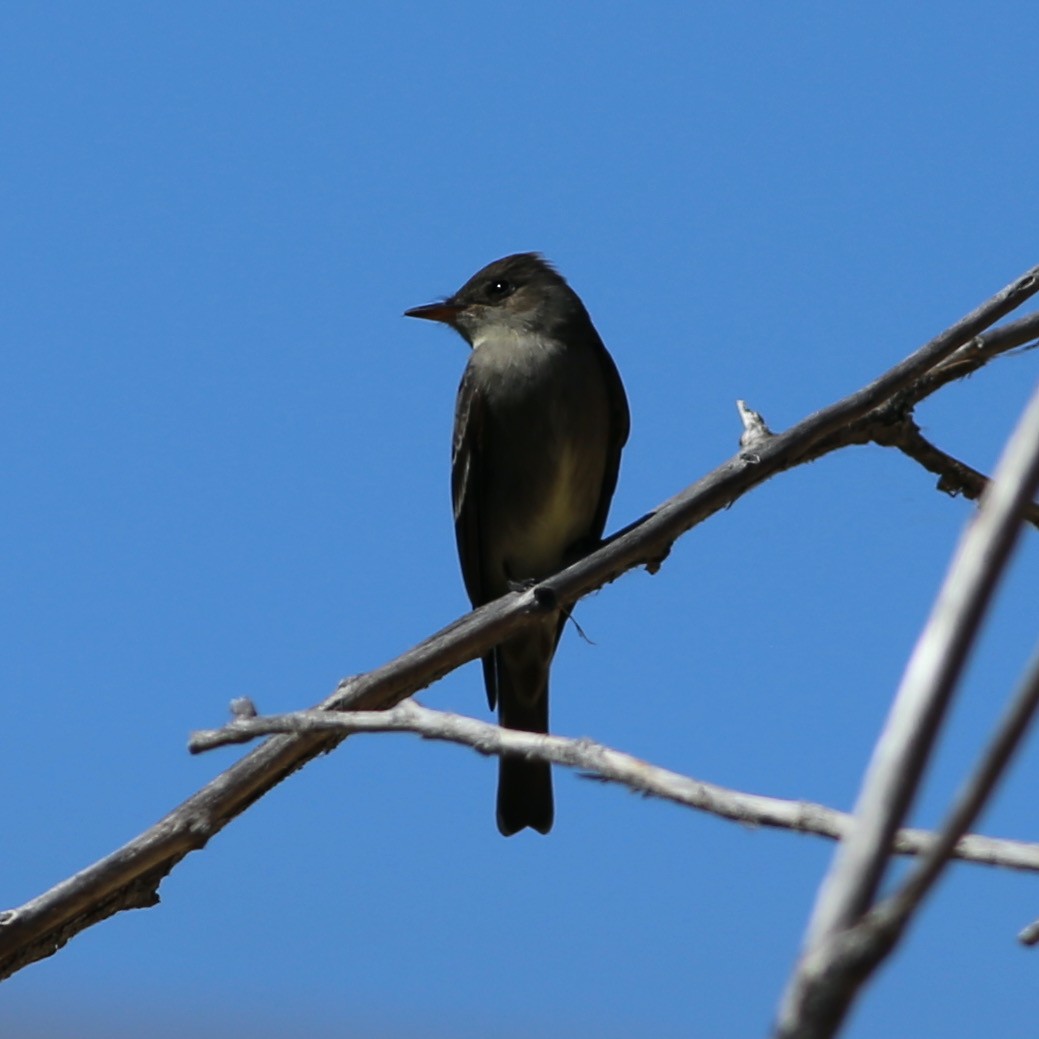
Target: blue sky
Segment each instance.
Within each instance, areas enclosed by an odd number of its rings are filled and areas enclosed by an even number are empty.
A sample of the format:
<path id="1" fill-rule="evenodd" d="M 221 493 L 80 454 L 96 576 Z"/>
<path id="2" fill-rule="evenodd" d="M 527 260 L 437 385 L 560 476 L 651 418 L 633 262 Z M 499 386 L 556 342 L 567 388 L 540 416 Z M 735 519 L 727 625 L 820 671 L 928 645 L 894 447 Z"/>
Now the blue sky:
<path id="1" fill-rule="evenodd" d="M 1039 260 L 1034 4 L 774 5 L 69 4 L 8 4 L 0 16 L 2 290 L 0 646 L 4 852 L 0 903 L 15 906 L 133 837 L 238 755 L 187 756 L 188 731 L 223 721 L 230 698 L 249 694 L 265 712 L 314 704 L 343 676 L 380 664 L 463 612 L 448 492 L 450 424 L 466 346 L 448 331 L 400 317 L 505 253 L 536 248 L 553 259 L 584 299 L 628 386 L 634 422 L 608 530 L 630 522 L 734 452 L 742 397 L 778 430 L 862 385 Z M 557 772 L 557 827 L 550 837 L 499 838 L 493 822 L 494 764 L 461 749 L 380 736 L 356 740 L 293 777 L 177 869 L 161 888 L 162 906 L 109 920 L 3 985 L 0 1015 L 12 1037 L 194 1035 L 437 1037 L 760 1035 L 766 1031 L 832 849 L 816 839 L 739 828 Z M 895 453 L 859 447 L 777 478 L 682 539 L 659 574 L 632 573 L 584 603 L 577 614 L 593 645 L 567 633 L 553 672 L 553 726 L 732 787 L 848 807 L 893 691 L 971 506 L 936 494 L 932 478 Z M 952 869 L 893 962 L 869 989 L 846 1034 L 1033 1035 L 1037 961 L 1013 936 L 1039 913 L 1039 879 L 962 866 Z M 1036 533 L 1030 535 L 988 625 L 916 819 L 934 822 L 1020 670 L 1035 640 Z M 1008 358 L 921 406 L 917 417 L 940 446 L 988 470 L 1036 381 L 1035 355 Z M 1034 739 L 984 821 L 987 833 L 1036 838 Z M 485 717 L 479 670 L 470 665 L 425 692 L 423 702 Z"/>

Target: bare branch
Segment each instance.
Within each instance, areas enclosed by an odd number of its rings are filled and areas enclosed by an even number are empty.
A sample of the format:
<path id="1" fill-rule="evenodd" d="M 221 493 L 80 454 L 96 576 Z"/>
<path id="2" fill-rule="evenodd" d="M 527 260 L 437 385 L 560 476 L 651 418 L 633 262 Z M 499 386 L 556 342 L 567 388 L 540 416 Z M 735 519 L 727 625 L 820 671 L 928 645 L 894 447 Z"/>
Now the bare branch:
<path id="1" fill-rule="evenodd" d="M 623 785 L 634 791 L 748 825 L 782 829 L 839 840 L 848 834 L 852 816 L 823 805 L 745 793 L 675 773 L 583 737 L 577 739 L 512 730 L 461 715 L 426 708 L 409 699 L 385 711 L 337 713 L 306 711 L 236 720 L 219 729 L 196 732 L 188 744 L 193 754 L 274 734 L 336 733 L 342 736 L 358 733 L 408 732 L 429 739 L 464 745 L 486 755 L 516 754 L 577 770 L 607 782 Z M 1039 872 L 1039 844 L 968 835 L 956 843 L 954 857 L 978 864 Z M 895 849 L 899 854 L 919 856 L 933 847 L 935 834 L 908 828 L 896 836 Z"/>
<path id="2" fill-rule="evenodd" d="M 907 395 L 920 399 L 944 383 L 936 379 L 931 390 L 918 389 L 938 365 L 975 339 L 986 329 L 1039 291 L 1039 268 L 1034 268 L 864 389 L 808 417 L 793 428 L 756 446 L 753 459 L 734 457 L 563 572 L 528 591 L 510 594 L 459 619 L 390 663 L 344 682 L 320 705 L 323 710 L 386 708 L 486 651 L 545 611 L 564 607 L 638 565 L 655 571 L 679 536 L 779 472 L 845 446 L 870 440 L 871 412 Z M 71 936 L 122 909 L 155 904 L 159 881 L 189 852 L 203 847 L 225 824 L 294 771 L 342 740 L 338 734 L 315 733 L 304 736 L 278 736 L 256 749 L 128 844 L 14 911 L 0 914 L 0 979 L 61 947 Z M 993 348 L 977 367 L 1000 350 Z"/>
<path id="3" fill-rule="evenodd" d="M 905 402 L 912 406 L 929 396 L 940 387 L 974 373 L 996 356 L 1023 347 L 1034 347 L 1039 336 L 1039 311 L 991 330 L 962 346 L 915 383 L 905 396 Z"/>
<path id="4" fill-rule="evenodd" d="M 937 838 L 918 864 L 896 891 L 881 902 L 871 914 L 879 916 L 883 927 L 901 930 L 929 891 L 954 852 L 958 841 L 976 820 L 987 803 L 1029 728 L 1039 707 L 1039 650 L 1037 650 L 1022 682 L 988 744 L 977 767 L 960 793 L 946 822 L 939 828 Z"/>
<path id="5" fill-rule="evenodd" d="M 921 861 L 901 888 L 869 911 L 853 926 L 836 934 L 829 942 L 806 954 L 800 966 L 810 983 L 804 987 L 802 1019 L 788 1024 L 800 1030 L 781 1033 L 806 1039 L 835 1034 L 854 998 L 871 973 L 893 951 L 917 909 L 950 857 L 956 857 L 957 835 L 963 833 L 984 806 L 1035 715 L 1039 700 L 1039 657 L 1038 653 L 973 776 L 964 788 L 949 819 L 922 854 Z M 1023 929 L 1017 937 L 1025 945 L 1039 943 L 1039 921 Z"/>
<path id="6" fill-rule="evenodd" d="M 821 1037 L 834 1035 L 864 979 L 896 942 L 900 929 L 889 919 L 871 931 L 853 928 L 870 908 L 890 854 L 892 841 L 912 802 L 957 681 L 993 593 L 1019 535 L 1023 511 L 1039 488 L 1039 391 L 1038 387 L 1003 455 L 977 515 L 962 538 L 925 629 L 916 646 L 864 780 L 851 833 L 836 852 L 833 866 L 821 888 L 806 941 L 806 948 L 784 997 L 779 1029 L 780 1036 Z M 932 871 L 944 862 L 939 853 L 957 837 L 954 829 L 936 845 L 934 862 L 916 876 L 922 894 L 933 880 Z M 1008 739 L 1016 743 L 1020 730 L 1001 731 L 986 767 L 1002 766 L 1005 761 L 999 754 Z M 966 825 L 980 807 L 969 798 L 953 816 L 955 826 Z M 983 770 L 972 795 L 990 790 L 995 778 Z"/>
<path id="7" fill-rule="evenodd" d="M 942 451 L 925 438 L 917 425 L 912 419 L 906 419 L 889 427 L 886 436 L 873 438 L 879 443 L 896 448 L 931 472 L 939 477 L 937 489 L 951 495 L 961 495 L 972 501 L 977 501 L 989 483 L 989 478 Z M 1026 505 L 1023 512 L 1024 518 L 1039 529 L 1039 505 L 1033 502 Z"/>

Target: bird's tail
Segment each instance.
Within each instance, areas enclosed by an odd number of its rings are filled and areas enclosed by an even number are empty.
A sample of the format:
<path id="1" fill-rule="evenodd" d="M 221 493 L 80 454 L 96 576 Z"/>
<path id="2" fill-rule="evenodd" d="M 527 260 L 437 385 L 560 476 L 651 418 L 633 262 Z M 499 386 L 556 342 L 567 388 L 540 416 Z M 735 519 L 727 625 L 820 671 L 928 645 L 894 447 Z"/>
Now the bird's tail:
<path id="1" fill-rule="evenodd" d="M 528 826 L 546 835 L 552 827 L 554 812 L 550 766 L 546 763 L 527 760 L 518 756 L 500 757 L 497 799 L 497 825 L 503 836 L 509 836 Z M 511 687 L 514 677 L 505 668 L 499 670 L 499 722 L 504 727 L 536 733 L 546 733 L 548 729 L 548 669 L 546 664 L 537 694 L 531 697 L 528 687 L 521 696 Z"/>

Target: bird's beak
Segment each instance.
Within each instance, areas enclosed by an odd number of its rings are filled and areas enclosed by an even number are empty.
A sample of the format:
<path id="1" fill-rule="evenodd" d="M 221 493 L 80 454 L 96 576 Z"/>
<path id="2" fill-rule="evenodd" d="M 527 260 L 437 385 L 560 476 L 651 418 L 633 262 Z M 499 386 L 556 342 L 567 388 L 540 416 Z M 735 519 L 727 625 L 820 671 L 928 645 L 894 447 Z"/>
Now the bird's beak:
<path id="1" fill-rule="evenodd" d="M 441 301 L 413 308 L 404 312 L 404 316 L 426 319 L 445 323 L 454 326 L 456 315 L 461 311 L 462 307 L 449 301 Z"/>

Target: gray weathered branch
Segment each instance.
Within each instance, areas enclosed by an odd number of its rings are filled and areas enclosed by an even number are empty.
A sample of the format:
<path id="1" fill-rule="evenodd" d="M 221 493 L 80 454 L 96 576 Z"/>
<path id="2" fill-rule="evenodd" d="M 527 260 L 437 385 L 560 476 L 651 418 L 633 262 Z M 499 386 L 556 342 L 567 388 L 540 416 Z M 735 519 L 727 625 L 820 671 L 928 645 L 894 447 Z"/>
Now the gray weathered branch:
<path id="1" fill-rule="evenodd" d="M 782 1002 L 778 1034 L 789 1039 L 826 1039 L 836 1033 L 862 985 L 899 939 L 910 917 L 943 868 L 957 840 L 978 815 L 1034 713 L 1039 687 L 1035 673 L 1026 681 L 934 845 L 893 898 L 874 908 L 877 890 L 890 861 L 894 837 L 910 809 L 982 619 L 1021 532 L 1024 513 L 1039 488 L 1039 386 L 1009 442 L 977 514 L 961 540 L 928 621 L 915 648 L 863 782 L 850 833 L 837 850 L 831 869 L 820 890 L 802 955 Z"/>
<path id="2" fill-rule="evenodd" d="M 659 798 L 747 825 L 783 829 L 835 839 L 846 837 L 852 816 L 823 805 L 746 793 L 678 774 L 586 738 L 576 739 L 511 730 L 473 718 L 427 708 L 408 698 L 388 710 L 336 713 L 313 710 L 237 719 L 219 729 L 196 732 L 188 744 L 193 753 L 283 733 L 335 733 L 342 736 L 358 733 L 405 732 L 466 746 L 488 756 L 512 753 L 574 769 L 600 780 L 624 785 L 635 792 Z M 961 837 L 954 850 L 954 857 L 977 864 L 1039 872 L 1039 844 L 972 835 Z M 926 831 L 905 828 L 895 836 L 896 853 L 918 856 L 932 848 L 936 836 Z"/>

